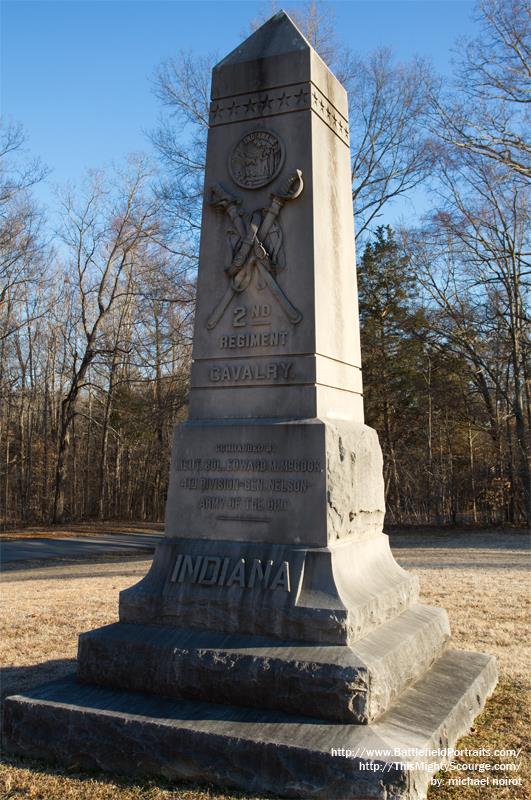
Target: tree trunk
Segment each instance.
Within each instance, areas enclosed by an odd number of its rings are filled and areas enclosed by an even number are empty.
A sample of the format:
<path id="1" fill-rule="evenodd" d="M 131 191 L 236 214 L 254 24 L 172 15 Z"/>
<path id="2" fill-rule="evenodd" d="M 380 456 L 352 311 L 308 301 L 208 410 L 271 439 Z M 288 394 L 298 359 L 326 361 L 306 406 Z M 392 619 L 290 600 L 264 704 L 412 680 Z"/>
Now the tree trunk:
<path id="1" fill-rule="evenodd" d="M 55 525 L 64 521 L 65 505 L 66 467 L 66 460 L 69 442 L 69 432 L 70 418 L 68 410 L 69 402 L 68 397 L 61 402 L 61 413 L 58 437 L 57 458 L 55 474 L 54 496 L 53 515 L 52 520 Z"/>

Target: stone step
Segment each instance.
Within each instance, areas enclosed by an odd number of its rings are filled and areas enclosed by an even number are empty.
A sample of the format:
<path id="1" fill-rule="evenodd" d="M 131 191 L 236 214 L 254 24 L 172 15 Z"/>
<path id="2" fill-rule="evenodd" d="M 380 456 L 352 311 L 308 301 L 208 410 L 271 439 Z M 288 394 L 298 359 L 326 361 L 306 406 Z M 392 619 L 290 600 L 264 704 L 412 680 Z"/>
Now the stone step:
<path id="1" fill-rule="evenodd" d="M 423 675 L 446 648 L 450 635 L 446 613 L 442 609 L 417 605 L 375 630 L 351 646 L 337 646 L 312 643 L 286 642 L 259 637 L 181 630 L 163 627 L 117 623 L 80 635 L 78 654 L 78 678 L 84 682 L 177 698 L 181 697 L 282 711 L 338 721 L 366 724 L 381 715 L 409 684 Z"/>
<path id="2" fill-rule="evenodd" d="M 269 792 L 278 797 L 333 800 L 385 800 L 418 800 L 426 797 L 427 785 L 444 759 L 444 748 L 453 747 L 459 737 L 466 733 L 496 683 L 496 661 L 489 655 L 448 650 L 421 679 L 404 692 L 392 709 L 377 722 L 365 726 L 333 723 L 275 712 L 157 697 L 78 684 L 73 676 L 6 699 L 5 712 L 6 750 L 32 757 L 41 758 L 77 768 L 105 770 L 133 776 L 162 775 L 171 780 L 205 781 L 223 787 L 233 787 L 256 794 Z"/>

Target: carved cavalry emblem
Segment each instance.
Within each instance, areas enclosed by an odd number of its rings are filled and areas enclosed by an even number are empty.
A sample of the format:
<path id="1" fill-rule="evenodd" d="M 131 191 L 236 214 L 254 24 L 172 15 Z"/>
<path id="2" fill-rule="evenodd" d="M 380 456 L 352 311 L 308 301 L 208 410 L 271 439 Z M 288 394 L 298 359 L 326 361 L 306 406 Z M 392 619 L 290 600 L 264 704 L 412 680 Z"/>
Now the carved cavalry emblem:
<path id="1" fill-rule="evenodd" d="M 277 272 L 283 268 L 282 259 L 282 232 L 278 222 L 280 211 L 286 203 L 299 197 L 303 190 L 302 170 L 297 170 L 278 193 L 272 193 L 270 206 L 266 209 L 258 209 L 250 214 L 240 211 L 241 199 L 232 196 L 219 185 L 211 187 L 209 203 L 216 210 L 226 213 L 232 224 L 228 233 L 232 258 L 225 271 L 230 282 L 227 290 L 207 321 L 207 328 L 211 330 L 219 323 L 233 298 L 248 288 L 255 273 L 257 277 L 256 286 L 260 292 L 267 287 L 290 322 L 295 325 L 302 321 L 302 314 L 288 299 L 278 284 L 276 278 Z"/>

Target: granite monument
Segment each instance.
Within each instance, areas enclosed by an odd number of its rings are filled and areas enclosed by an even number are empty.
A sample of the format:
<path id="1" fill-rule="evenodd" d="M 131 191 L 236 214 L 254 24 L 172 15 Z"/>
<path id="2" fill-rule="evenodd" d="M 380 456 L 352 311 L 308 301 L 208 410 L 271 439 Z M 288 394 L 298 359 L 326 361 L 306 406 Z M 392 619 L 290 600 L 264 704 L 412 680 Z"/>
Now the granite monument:
<path id="1" fill-rule="evenodd" d="M 278 13 L 214 68 L 205 181 L 189 420 L 175 429 L 164 535 L 146 578 L 120 595 L 118 623 L 80 635 L 77 676 L 6 700 L 6 731 L 10 747 L 20 752 L 100 769 L 200 780 L 283 797 L 320 798 L 423 798 L 436 760 L 421 753 L 451 746 L 468 728 L 496 683 L 496 668 L 492 656 L 449 649 L 450 631 L 445 611 L 419 603 L 417 579 L 396 564 L 382 530 L 384 511 L 382 460 L 377 434 L 364 424 L 356 287 L 347 96 L 345 90 L 284 12 Z"/>

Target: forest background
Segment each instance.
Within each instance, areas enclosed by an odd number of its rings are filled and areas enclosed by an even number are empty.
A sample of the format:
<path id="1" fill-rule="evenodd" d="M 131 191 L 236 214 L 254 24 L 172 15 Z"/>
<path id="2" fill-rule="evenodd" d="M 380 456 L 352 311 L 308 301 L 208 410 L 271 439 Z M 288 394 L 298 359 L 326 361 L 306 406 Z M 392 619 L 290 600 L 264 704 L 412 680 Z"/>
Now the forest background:
<path id="1" fill-rule="evenodd" d="M 416 58 L 400 64 L 389 49 L 379 49 L 362 58 L 339 42 L 328 3 L 299 3 L 286 9 L 350 93 L 353 204 L 355 213 L 366 422 L 378 431 L 383 450 L 388 524 L 527 524 L 531 523 L 529 309 L 529 192 L 530 10 L 525 0 L 482 0 L 476 5 L 474 34 L 460 43 L 451 84 L 440 79 L 429 62 Z M 211 66 L 208 60 L 183 54 L 159 64 L 153 84 L 164 115 L 150 137 L 154 156 L 131 156 L 112 172 L 90 171 L 83 186 L 65 188 L 53 213 L 61 219 L 52 236 L 34 192 L 47 169 L 26 153 L 24 130 L 14 122 L 3 122 L 0 149 L 0 530 L 31 524 L 95 519 L 156 520 L 163 519 L 173 425 L 186 418 Z M 388 204 L 421 188 L 428 194 L 430 210 L 394 229 L 380 224 Z"/>

